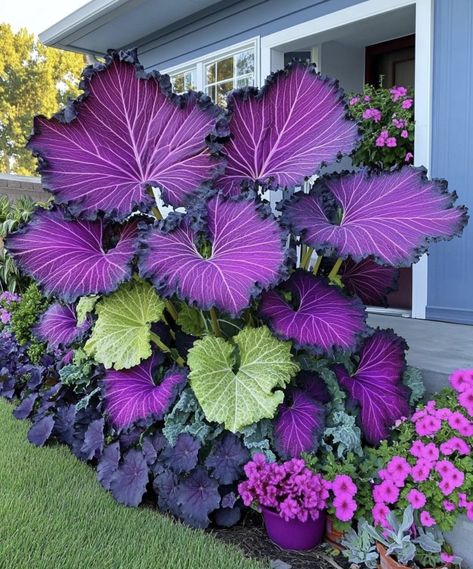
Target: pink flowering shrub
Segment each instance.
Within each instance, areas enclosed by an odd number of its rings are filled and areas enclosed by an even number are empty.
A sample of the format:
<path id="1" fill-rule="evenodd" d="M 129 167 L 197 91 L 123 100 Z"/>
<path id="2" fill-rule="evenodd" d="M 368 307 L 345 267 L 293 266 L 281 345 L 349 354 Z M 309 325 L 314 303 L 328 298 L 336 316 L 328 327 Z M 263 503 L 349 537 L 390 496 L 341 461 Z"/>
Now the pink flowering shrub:
<path id="1" fill-rule="evenodd" d="M 352 155 L 353 164 L 385 169 L 400 166 L 413 161 L 414 138 L 414 119 L 413 98 L 412 91 L 402 86 L 397 86 L 390 89 L 376 88 L 366 85 L 362 94 L 358 95 L 352 94 L 349 99 L 349 114 L 359 122 L 362 137 L 358 146 Z"/>
<path id="2" fill-rule="evenodd" d="M 398 440 L 390 446 L 386 444 L 384 450 L 386 459 L 383 468 L 379 470 L 376 482 L 372 488 L 373 507 L 372 512 L 374 524 L 388 527 L 387 517 L 390 511 L 402 511 L 409 503 L 417 514 L 421 525 L 427 528 L 437 526 L 444 531 L 451 530 L 459 514 L 464 513 L 473 521 L 473 369 L 455 371 L 450 377 L 451 388 L 444 389 L 424 406 L 416 411 L 410 420 L 403 422 L 397 429 Z"/>
<path id="3" fill-rule="evenodd" d="M 264 454 L 255 454 L 250 462 L 245 465 L 244 470 L 248 479 L 238 485 L 239 493 L 245 505 L 257 504 L 276 512 L 286 521 L 298 518 L 303 523 L 310 518 L 314 520 L 318 519 L 320 512 L 326 508 L 329 491 L 329 485 L 320 474 L 313 473 L 305 464 L 303 459 L 292 459 L 281 464 L 268 462 Z M 345 508 L 341 504 L 339 508 Z"/>

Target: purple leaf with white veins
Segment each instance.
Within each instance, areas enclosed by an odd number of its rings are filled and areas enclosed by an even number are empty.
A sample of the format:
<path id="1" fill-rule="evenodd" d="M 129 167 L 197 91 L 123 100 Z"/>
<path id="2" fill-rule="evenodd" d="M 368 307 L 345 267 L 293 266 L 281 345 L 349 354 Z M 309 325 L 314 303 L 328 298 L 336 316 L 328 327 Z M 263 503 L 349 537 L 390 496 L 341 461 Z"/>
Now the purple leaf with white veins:
<path id="1" fill-rule="evenodd" d="M 78 327 L 75 309 L 74 305 L 63 305 L 56 303 L 51 305 L 41 317 L 39 322 L 34 331 L 35 334 L 40 340 L 48 342 L 49 346 L 53 347 L 57 347 L 61 345 L 67 346 L 79 338 L 89 329 L 91 324 L 89 320 L 86 320 Z"/>
<path id="2" fill-rule="evenodd" d="M 405 353 L 407 346 L 404 340 L 394 334 L 392 330 L 378 330 L 366 340 L 360 351 L 360 358 L 358 368 L 351 377 L 343 366 L 338 365 L 333 368 L 341 386 L 349 394 L 350 399 L 358 403 L 360 407 L 360 426 L 368 443 L 375 445 L 389 436 L 390 427 L 398 420 L 409 415 L 409 390 L 402 384 L 402 377 L 406 366 Z"/>
<path id="3" fill-rule="evenodd" d="M 452 207 L 457 195 L 446 191 L 446 182 L 439 180 L 427 180 L 424 169 L 406 166 L 399 171 L 370 174 L 363 171 L 346 175 L 334 175 L 317 180 L 309 194 L 297 193 L 292 201 L 284 205 L 283 221 L 301 235 L 302 241 L 318 251 L 345 258 L 349 255 L 356 260 L 373 256 L 377 262 L 394 266 L 409 266 L 418 259 L 427 248 L 429 242 L 449 239 L 461 232 L 467 220 L 466 209 L 462 207 Z M 341 210 L 334 220 L 332 208 L 327 208 L 325 203 L 336 198 Z"/>
<path id="4" fill-rule="evenodd" d="M 221 113 L 208 99 L 201 99 L 194 93 L 179 97 L 171 96 L 169 78 L 156 73 L 146 74 L 138 63 L 135 52 L 119 53 L 107 57 L 107 64 L 85 69 L 85 95 L 67 109 L 74 115 L 48 119 L 40 116 L 35 119 L 35 133 L 27 146 L 42 158 L 41 171 L 44 186 L 54 193 L 56 203 L 67 204 L 72 213 L 93 219 L 100 210 L 123 220 L 134 208 L 152 205 L 153 199 L 145 192 L 148 186 L 160 187 L 164 201 L 178 207 L 206 181 L 211 179 L 220 163 L 205 142 L 207 136 L 215 132 Z"/>
<path id="5" fill-rule="evenodd" d="M 154 415 L 157 419 L 161 419 L 168 410 L 187 380 L 187 373 L 185 369 L 177 368 L 172 368 L 166 371 L 158 385 L 154 380 L 154 369 L 160 361 L 155 355 L 132 368 L 118 371 L 113 369 L 106 370 L 104 378 L 106 409 L 110 416 L 113 424 L 118 428 L 123 428 L 130 425 L 135 421 Z"/>
<path id="6" fill-rule="evenodd" d="M 294 187 L 302 184 L 305 178 L 316 173 L 323 163 L 334 161 L 340 153 L 350 154 L 358 139 L 357 124 L 347 119 L 341 92 L 336 82 L 318 75 L 314 66 L 300 63 L 293 63 L 284 70 L 271 75 L 261 91 L 251 88 L 233 92 L 228 98 L 228 106 L 232 114 L 230 126 L 233 136 L 226 146 L 227 166 L 224 173 L 216 182 L 216 187 L 228 196 L 240 193 L 242 183 L 260 183 L 274 187 Z"/>
<path id="7" fill-rule="evenodd" d="M 162 295 L 167 296 L 177 293 L 180 297 L 198 305 L 202 309 L 217 308 L 232 315 L 237 314 L 249 306 L 251 299 L 260 288 L 267 288 L 277 283 L 280 278 L 285 256 L 283 234 L 276 220 L 271 217 L 263 218 L 253 200 L 226 200 L 217 195 L 206 203 L 208 236 L 211 246 L 210 258 L 205 258 L 200 254 L 197 244 L 200 235 L 190 227 L 192 216 L 182 219 L 177 227 L 167 232 L 161 229 L 152 229 L 143 241 L 145 250 L 140 261 L 140 273 L 145 278 L 151 278 Z"/>
<path id="8" fill-rule="evenodd" d="M 319 440 L 325 425 L 325 413 L 323 405 L 313 399 L 301 390 L 295 389 L 288 395 L 292 400 L 281 405 L 274 424 L 274 437 L 276 448 L 279 454 L 285 458 L 298 458 L 304 452 L 314 452 L 318 449 Z"/>
<path id="9" fill-rule="evenodd" d="M 383 266 L 376 263 L 371 259 L 367 258 L 357 263 L 351 259 L 344 261 L 340 270 L 340 274 L 341 280 L 347 291 L 351 294 L 357 295 L 365 305 L 371 305 L 381 303 L 386 305 L 386 294 L 397 288 L 397 282 L 399 275 L 399 271 L 395 268 L 388 266 Z"/>
<path id="10" fill-rule="evenodd" d="M 323 379 L 316 373 L 309 371 L 300 371 L 295 379 L 295 383 L 299 386 L 301 390 L 317 402 L 324 404 L 329 402 L 331 398 L 327 385 Z"/>
<path id="11" fill-rule="evenodd" d="M 268 323 L 272 331 L 281 339 L 294 341 L 298 347 L 317 352 L 330 352 L 334 349 L 351 350 L 355 348 L 358 336 L 365 330 L 365 311 L 358 299 L 346 297 L 337 287 L 329 285 L 326 280 L 302 270 L 297 270 L 288 280 L 280 286 L 281 290 L 292 294 L 294 306 L 287 302 L 280 293 L 275 289 L 265 292 L 262 297 L 260 308 L 260 314 Z"/>
<path id="12" fill-rule="evenodd" d="M 67 221 L 59 209 L 51 211 L 38 211 L 26 227 L 8 237 L 6 243 L 7 248 L 21 269 L 41 284 L 47 293 L 57 295 L 67 302 L 73 302 L 80 296 L 92 294 L 109 293 L 117 289 L 120 283 L 129 279 L 131 274 L 131 264 L 135 251 L 135 242 L 137 235 L 137 223 L 133 222 L 122 225 L 117 233 L 118 241 L 114 247 L 105 251 L 106 226 L 102 220 L 90 221 Z"/>

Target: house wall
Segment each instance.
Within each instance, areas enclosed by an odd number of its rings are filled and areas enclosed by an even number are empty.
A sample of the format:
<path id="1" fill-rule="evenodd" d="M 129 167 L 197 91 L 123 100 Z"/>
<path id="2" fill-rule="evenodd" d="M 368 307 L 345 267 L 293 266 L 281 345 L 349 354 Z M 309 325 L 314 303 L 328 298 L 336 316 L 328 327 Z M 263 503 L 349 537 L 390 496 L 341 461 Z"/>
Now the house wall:
<path id="1" fill-rule="evenodd" d="M 0 195 L 7 195 L 10 200 L 16 200 L 20 197 L 29 196 L 36 202 L 43 202 L 49 199 L 50 195 L 42 189 L 40 178 L 29 176 L 19 176 L 4 174 L 0 174 Z"/>
<path id="2" fill-rule="evenodd" d="M 450 188 L 458 193 L 458 203 L 465 203 L 473 212 L 473 34 L 473 2 L 469 0 L 435 0 L 434 27 L 434 55 L 431 171 L 433 176 L 448 179 Z M 473 222 L 465 230 L 462 238 L 434 245 L 431 250 L 428 267 L 428 295 L 427 318 L 473 324 Z"/>

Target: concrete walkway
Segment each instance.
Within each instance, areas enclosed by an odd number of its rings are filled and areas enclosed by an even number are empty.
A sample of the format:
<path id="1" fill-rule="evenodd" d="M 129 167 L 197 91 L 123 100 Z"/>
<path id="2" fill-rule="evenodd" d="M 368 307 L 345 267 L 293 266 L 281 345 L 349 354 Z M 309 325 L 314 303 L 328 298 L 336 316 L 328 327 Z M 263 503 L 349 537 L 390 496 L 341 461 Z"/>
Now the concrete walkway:
<path id="1" fill-rule="evenodd" d="M 447 376 L 456 368 L 473 368 L 473 326 L 454 324 L 392 316 L 387 316 L 375 314 L 370 314 L 368 318 L 369 325 L 373 327 L 391 328 L 399 335 L 405 338 L 410 348 L 407 358 L 409 364 L 418 368 L 423 371 L 427 392 L 432 394 L 447 385 Z"/>

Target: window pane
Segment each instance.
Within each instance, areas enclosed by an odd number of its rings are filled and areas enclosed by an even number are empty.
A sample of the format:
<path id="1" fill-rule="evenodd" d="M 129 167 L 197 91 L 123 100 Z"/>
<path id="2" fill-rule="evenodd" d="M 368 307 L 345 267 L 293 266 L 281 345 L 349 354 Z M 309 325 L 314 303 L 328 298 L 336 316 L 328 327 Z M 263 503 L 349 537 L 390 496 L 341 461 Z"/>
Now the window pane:
<path id="1" fill-rule="evenodd" d="M 185 90 L 184 81 L 184 75 L 182 74 L 178 74 L 171 78 L 172 84 L 174 89 L 177 93 L 181 93 Z"/>
<path id="2" fill-rule="evenodd" d="M 185 89 L 188 90 L 195 90 L 196 88 L 196 70 L 191 70 L 185 73 Z"/>
<path id="3" fill-rule="evenodd" d="M 209 86 L 211 87 L 206 87 L 206 89 L 205 90 L 207 95 L 214 101 L 215 101 L 215 86 Z"/>
<path id="4" fill-rule="evenodd" d="M 216 79 L 216 65 L 217 64 L 213 63 L 206 66 L 206 73 L 207 81 L 206 79 L 207 84 L 215 83 Z"/>
<path id="5" fill-rule="evenodd" d="M 234 87 L 233 81 L 226 81 L 228 82 L 221 83 L 217 85 L 217 101 L 216 101 L 219 105 L 226 106 L 226 97 L 227 93 L 231 91 Z"/>
<path id="6" fill-rule="evenodd" d="M 237 79 L 236 84 L 237 88 L 241 88 L 249 86 L 254 84 L 254 80 L 253 76 L 247 76 L 249 77 L 241 78 Z"/>
<path id="7" fill-rule="evenodd" d="M 237 76 L 252 73 L 254 72 L 254 50 L 248 50 L 235 55 L 235 60 L 236 70 L 235 75 Z"/>
<path id="8" fill-rule="evenodd" d="M 217 62 L 217 81 L 220 81 L 233 78 L 233 56 L 228 58 L 224 59 Z"/>
<path id="9" fill-rule="evenodd" d="M 197 73 L 195 68 L 187 71 L 181 72 L 171 75 L 171 80 L 174 90 L 178 93 L 182 93 L 190 89 L 196 90 Z"/>

